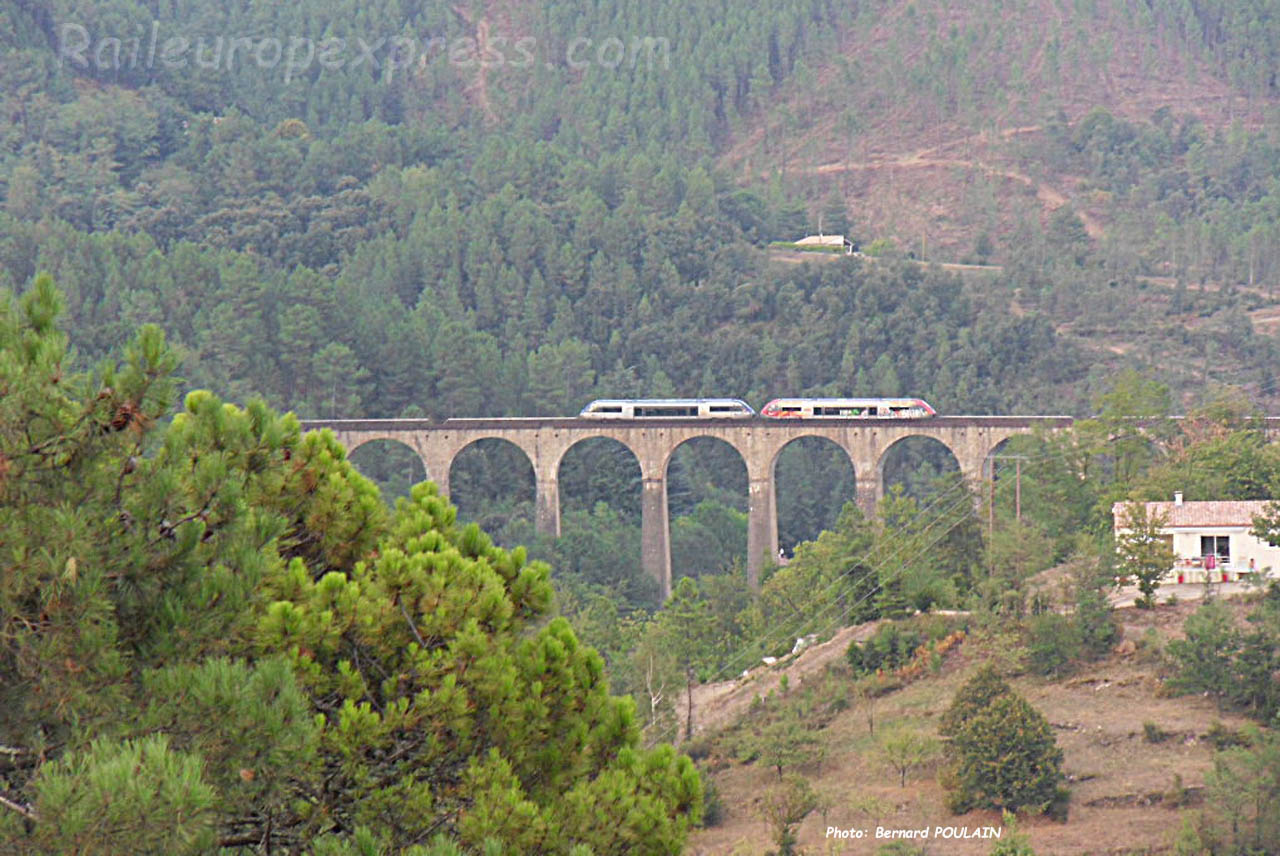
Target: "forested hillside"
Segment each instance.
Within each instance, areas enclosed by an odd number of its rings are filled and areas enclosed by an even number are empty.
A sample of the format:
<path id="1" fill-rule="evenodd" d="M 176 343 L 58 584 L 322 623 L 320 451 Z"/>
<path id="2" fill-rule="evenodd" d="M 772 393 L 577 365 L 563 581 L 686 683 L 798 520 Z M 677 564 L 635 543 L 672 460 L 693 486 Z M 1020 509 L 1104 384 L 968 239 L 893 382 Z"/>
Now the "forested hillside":
<path id="1" fill-rule="evenodd" d="M 236 7 L 7 3 L 1 147 L 0 282 L 20 292 L 38 271 L 49 271 L 68 296 L 68 317 L 83 365 L 109 353 L 138 323 L 159 322 L 175 342 L 185 382 L 243 400 L 256 395 L 304 417 L 570 415 L 595 396 L 736 395 L 757 404 L 782 393 L 913 394 L 951 412 L 1071 411 L 1088 395 L 1089 365 L 1041 316 L 1012 316 L 953 277 L 890 259 L 806 269 L 770 266 L 761 247 L 773 237 L 801 234 L 813 223 L 803 197 L 774 184 L 739 188 L 711 159 L 798 69 L 835 49 L 841 14 L 819 3 L 715 15 L 700 5 L 634 8 L 553 4 L 543 9 L 363 6 L 357 11 L 323 3 Z M 466 515 L 484 520 L 509 544 L 524 533 L 517 460 L 486 448 L 461 463 L 452 485 Z M 673 508 L 723 520 L 718 543 L 734 543 L 733 505 L 745 509 L 745 490 L 722 492 L 726 459 L 699 452 L 676 465 L 691 472 Z M 580 523 L 586 539 L 634 539 L 637 514 L 610 485 L 591 487 L 567 473 L 568 502 L 593 515 L 597 499 L 614 506 Z M 833 520 L 842 498 L 810 496 L 782 524 L 786 544 L 813 536 Z M 416 478 L 410 461 L 370 448 L 360 463 L 399 494 Z M 726 565 L 742 550 L 679 550 L 686 573 Z M 601 580 L 632 578 L 562 546 L 555 555 Z M 304 44 L 342 39 L 331 68 L 301 64 Z M 803 484 L 826 465 L 822 457 L 785 464 L 782 477 Z M 481 32 L 506 39 L 510 62 L 482 61 Z M 687 545 L 710 537 L 693 519 L 676 530 Z M 616 62 L 611 45 L 641 38 L 640 53 Z M 190 51 L 165 62 L 168 38 L 188 39 Z M 540 61 L 519 65 L 513 46 L 524 40 Z"/>
<path id="2" fill-rule="evenodd" d="M 1274 332 L 1277 268 L 1275 81 L 1275 10 L 1268 4 L 1132 2 L 1101 3 L 1042 0 L 964 4 L 904 1 L 862 4 L 851 11 L 840 49 L 779 87 L 779 107 L 753 116 L 718 160 L 744 187 L 770 178 L 826 216 L 831 231 L 846 228 L 866 245 L 881 240 L 931 260 L 1002 263 L 992 278 L 1016 310 L 1035 309 L 1052 318 L 1059 333 L 1110 365 L 1145 364 L 1188 393 L 1208 381 L 1244 385 L 1274 408 L 1276 391 L 1269 360 L 1255 360 L 1251 328 Z"/>
<path id="3" fill-rule="evenodd" d="M 305 417 L 571 414 L 594 396 L 735 395 L 758 405 L 777 394 L 907 394 L 925 397 L 943 412 L 1085 412 L 1103 377 L 1128 364 L 1164 373 L 1187 405 L 1213 383 L 1241 384 L 1265 406 L 1276 402 L 1276 345 L 1253 331 L 1272 305 L 1272 87 L 1266 10 L 1207 5 L 1002 3 L 955 8 L 929 3 L 793 3 L 717 11 L 700 4 L 334 4 L 9 3 L 2 4 L 0 283 L 19 292 L 43 269 L 63 288 L 82 365 L 102 357 L 140 323 L 159 322 L 177 346 L 184 381 L 242 400 L 256 395 Z M 686 573 L 728 566 L 737 549 L 698 550 L 697 542 L 736 543 L 745 494 L 724 455 L 690 448 L 677 459 L 673 507 L 684 522 Z M 581 556 L 636 537 L 627 460 L 595 460 L 611 477 L 589 484 L 590 466 L 565 475 L 570 521 L 594 547 L 541 546 L 599 579 L 630 579 Z M 530 494 L 509 449 L 482 449 L 462 460 L 452 486 L 465 514 L 485 521 L 508 543 L 526 535 Z M 859 237 L 875 257 L 801 265 L 770 260 L 764 245 L 820 227 Z M 810 493 L 783 511 L 784 544 L 792 545 L 833 523 L 838 502 Z M 368 448 L 359 463 L 398 494 L 421 475 L 402 452 Z M 904 258 L 1000 262 L 1003 266 L 965 280 Z M 782 464 L 783 481 L 814 483 L 827 458 L 795 454 Z M 915 461 L 896 479 L 925 484 Z"/>

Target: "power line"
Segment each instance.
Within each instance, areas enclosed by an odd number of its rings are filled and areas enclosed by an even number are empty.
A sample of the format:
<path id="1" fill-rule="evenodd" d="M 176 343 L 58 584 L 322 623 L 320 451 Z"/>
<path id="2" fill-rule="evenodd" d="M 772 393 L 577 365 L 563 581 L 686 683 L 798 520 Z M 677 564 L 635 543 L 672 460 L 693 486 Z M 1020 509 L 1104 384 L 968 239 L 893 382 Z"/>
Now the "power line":
<path id="1" fill-rule="evenodd" d="M 907 570 L 907 565 L 887 578 L 880 578 L 878 568 L 896 559 L 908 548 L 930 549 L 967 521 L 967 513 L 940 532 L 926 544 L 921 545 L 919 541 L 935 523 L 946 518 L 942 515 L 935 517 L 920 531 L 892 551 L 889 556 L 868 561 L 865 553 L 862 560 L 855 561 L 851 567 L 865 565 L 870 567 L 876 581 L 866 593 L 849 603 L 831 620 L 823 624 L 824 619 L 831 617 L 832 612 L 840 607 L 839 599 L 829 598 L 826 606 L 808 620 L 819 624 L 814 630 L 819 634 L 841 625 L 855 609 L 882 591 L 885 585 L 893 582 Z M 714 682 L 736 672 L 744 656 L 753 656 L 759 641 L 742 646 L 737 657 L 718 670 L 708 682 Z M 951 506 L 946 513 L 971 504 L 971 498 L 966 495 Z M 680 728 L 676 723 L 673 733 L 671 726 L 666 729 L 670 736 L 662 735 L 665 739 L 674 739 Z M 839 575 L 828 588 L 827 592 L 844 583 L 843 577 Z M 786 639 L 806 628 L 802 625 L 798 628 L 789 628 Z M 762 640 L 781 641 L 782 637 L 768 634 Z"/>
<path id="2" fill-rule="evenodd" d="M 834 621 L 821 628 L 820 632 L 826 632 L 839 625 L 859 606 L 883 590 L 885 585 L 896 581 L 909 567 L 905 564 L 898 571 L 886 578 L 881 578 L 878 572 L 880 567 L 899 558 L 906 549 L 920 546 L 910 539 L 921 539 L 937 523 L 945 521 L 948 515 L 961 508 L 972 508 L 972 497 L 965 482 L 960 480 L 934 497 L 917 513 L 922 515 L 949 498 L 959 494 L 961 499 L 950 504 L 945 511 L 931 518 L 921 530 L 892 549 L 888 556 L 876 557 L 875 553 L 882 545 L 877 545 L 849 564 L 849 569 L 864 565 L 876 572 L 876 581 L 869 591 L 846 606 Z M 744 644 L 708 679 L 707 683 L 716 682 L 737 671 L 757 650 L 768 650 L 772 645 L 795 634 L 797 625 L 789 625 L 792 619 L 805 618 L 794 608 L 779 624 L 778 628 Z M 841 573 L 819 595 L 828 602 L 817 614 L 806 619 L 811 623 L 819 621 L 840 605 L 839 600 L 831 596 L 846 582 Z M 969 519 L 969 513 L 965 513 L 921 548 L 925 550 L 932 548 Z M 1021 456 L 1023 460 L 1038 462 L 1064 460 L 1075 455 L 1074 450 L 1060 453 Z M 1008 483 L 995 487 L 995 469 L 992 465 L 993 489 L 991 501 L 994 505 L 996 490 L 1007 489 Z M 1108 438 L 1103 445 L 1109 445 L 1123 439 L 1119 436 Z M 677 723 L 674 732 L 669 739 L 673 739 L 679 728 Z M 651 723 L 644 731 L 652 729 L 657 723 Z M 798 627 L 805 628 L 803 622 Z"/>

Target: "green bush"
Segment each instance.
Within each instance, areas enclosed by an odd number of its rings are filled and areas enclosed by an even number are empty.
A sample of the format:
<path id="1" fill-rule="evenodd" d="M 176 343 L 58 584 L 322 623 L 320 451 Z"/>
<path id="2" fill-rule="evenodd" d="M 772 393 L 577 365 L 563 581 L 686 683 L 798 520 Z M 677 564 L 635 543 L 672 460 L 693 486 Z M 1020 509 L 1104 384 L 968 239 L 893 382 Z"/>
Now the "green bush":
<path id="1" fill-rule="evenodd" d="M 927 852 L 924 848 L 902 841 L 895 841 L 880 846 L 875 852 L 875 856 L 924 856 Z"/>
<path id="2" fill-rule="evenodd" d="M 948 798 L 948 806 L 958 814 L 976 808 L 1065 812 L 1066 791 L 1062 788 L 1062 753 L 1044 716 L 1005 684 L 990 667 L 982 670 L 961 688 L 943 717 L 940 732 L 951 738 L 948 750 L 952 766 L 947 776 L 955 788 Z"/>
<path id="3" fill-rule="evenodd" d="M 724 807 L 717 785 L 708 777 L 704 776 L 703 807 L 701 826 L 705 828 L 717 827 L 724 819 Z"/>
<path id="4" fill-rule="evenodd" d="M 1249 745 L 1249 739 L 1240 731 L 1229 728 L 1219 721 L 1215 721 L 1206 734 L 1206 738 L 1216 749 L 1220 751 Z"/>
<path id="5" fill-rule="evenodd" d="M 1144 738 L 1146 742 L 1154 744 L 1163 742 L 1169 738 L 1171 734 L 1163 729 L 1155 723 L 1151 721 L 1146 721 L 1143 726 L 1144 734 Z"/>
<path id="6" fill-rule="evenodd" d="M 1071 663 L 1080 659 L 1083 649 L 1079 628 L 1075 622 L 1062 614 L 1046 613 L 1032 617 L 1028 629 L 1029 667 L 1040 675 L 1060 675 L 1068 671 Z"/>
<path id="7" fill-rule="evenodd" d="M 873 673 L 880 669 L 888 671 L 904 666 L 912 660 L 916 651 L 926 640 L 922 634 L 912 629 L 904 628 L 895 623 L 884 623 L 871 638 L 861 645 L 855 641 L 850 643 L 845 656 L 856 674 L 860 675 Z"/>
<path id="8" fill-rule="evenodd" d="M 1031 848 L 1028 836 L 1019 830 L 1015 816 L 1006 810 L 1003 814 L 1004 834 L 991 850 L 989 856 L 1035 856 L 1034 850 Z"/>
<path id="9" fill-rule="evenodd" d="M 1081 591 L 1077 597 L 1073 619 L 1083 656 L 1089 659 L 1098 659 L 1107 655 L 1120 640 L 1121 632 L 1113 614 L 1113 610 L 1104 592 L 1095 588 L 1088 588 Z"/>
<path id="10" fill-rule="evenodd" d="M 694 761 L 700 761 L 710 756 L 712 749 L 712 744 L 710 739 L 704 736 L 695 738 L 682 745 L 682 751 Z"/>
<path id="11" fill-rule="evenodd" d="M 951 703 L 940 719 L 938 733 L 944 737 L 953 737 L 957 735 L 966 722 L 974 717 L 988 706 L 996 698 L 1002 695 L 1012 693 L 1012 690 L 992 665 L 988 664 L 982 667 L 958 690 Z"/>

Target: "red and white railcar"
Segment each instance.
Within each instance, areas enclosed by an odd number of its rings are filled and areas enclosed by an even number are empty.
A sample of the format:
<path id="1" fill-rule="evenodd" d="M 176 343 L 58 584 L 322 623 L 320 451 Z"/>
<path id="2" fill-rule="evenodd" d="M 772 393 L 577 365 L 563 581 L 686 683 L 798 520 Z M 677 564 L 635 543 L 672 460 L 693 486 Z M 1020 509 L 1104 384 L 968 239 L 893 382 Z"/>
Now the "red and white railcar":
<path id="1" fill-rule="evenodd" d="M 936 412 L 928 403 L 920 399 L 896 398 L 783 398 L 770 401 L 761 411 L 762 416 L 775 419 L 920 419 L 935 416 Z"/>

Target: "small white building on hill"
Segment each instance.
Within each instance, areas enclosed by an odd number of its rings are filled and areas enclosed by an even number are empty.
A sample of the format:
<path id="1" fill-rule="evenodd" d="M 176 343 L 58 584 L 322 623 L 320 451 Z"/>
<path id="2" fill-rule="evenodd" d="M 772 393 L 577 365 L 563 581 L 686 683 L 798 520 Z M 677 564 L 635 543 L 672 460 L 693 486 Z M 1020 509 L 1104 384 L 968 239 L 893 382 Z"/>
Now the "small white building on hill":
<path id="1" fill-rule="evenodd" d="M 848 254 L 853 254 L 855 248 L 852 242 L 843 235 L 812 235 L 799 239 L 795 243 L 798 248 L 827 248 L 838 249 Z"/>
<path id="2" fill-rule="evenodd" d="M 1174 549 L 1175 561 L 1164 582 L 1201 583 L 1207 581 L 1230 581 L 1246 579 L 1258 574 L 1280 578 L 1280 547 L 1274 547 L 1251 534 L 1253 517 L 1260 514 L 1271 501 L 1183 501 L 1180 492 L 1172 502 L 1145 502 L 1148 517 L 1161 517 L 1165 522 L 1160 531 Z M 1114 532 L 1118 535 L 1125 530 L 1125 502 L 1113 505 Z"/>

